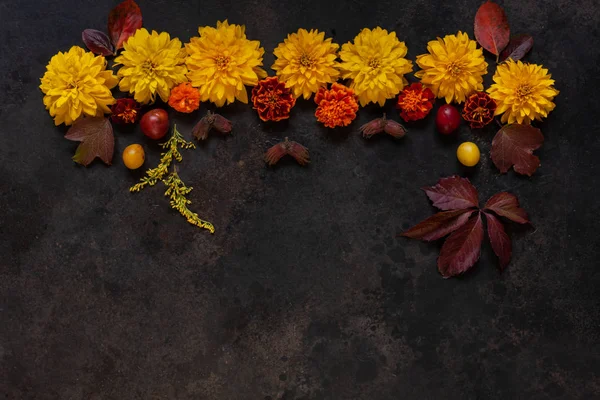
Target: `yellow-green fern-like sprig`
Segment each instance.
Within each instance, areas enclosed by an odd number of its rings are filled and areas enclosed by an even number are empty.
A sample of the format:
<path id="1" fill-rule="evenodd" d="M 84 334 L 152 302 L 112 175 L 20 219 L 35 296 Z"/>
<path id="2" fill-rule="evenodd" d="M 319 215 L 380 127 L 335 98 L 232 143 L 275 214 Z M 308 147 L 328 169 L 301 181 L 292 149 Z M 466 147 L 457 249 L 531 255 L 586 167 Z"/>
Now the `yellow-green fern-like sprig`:
<path id="1" fill-rule="evenodd" d="M 130 192 L 140 192 L 146 185 L 153 186 L 167 175 L 169 167 L 174 159 L 181 163 L 182 157 L 179 148 L 186 149 L 195 148 L 195 145 L 191 142 L 186 141 L 176 128 L 176 126 L 174 126 L 172 135 L 168 141 L 161 144 L 161 147 L 168 150 L 161 154 L 161 158 L 159 164 L 156 168 L 151 168 L 146 171 L 146 176 L 140 179 L 140 182 L 129 188 Z"/>
<path id="2" fill-rule="evenodd" d="M 170 198 L 171 207 L 179 211 L 181 215 L 185 217 L 189 223 L 208 230 L 212 233 L 214 233 L 214 227 L 210 222 L 202 220 L 197 213 L 192 212 L 186 205 L 191 204 L 191 200 L 187 199 L 186 195 L 192 191 L 193 187 L 187 187 L 178 174 L 176 170 L 173 170 L 163 182 L 168 187 L 164 195 Z"/>

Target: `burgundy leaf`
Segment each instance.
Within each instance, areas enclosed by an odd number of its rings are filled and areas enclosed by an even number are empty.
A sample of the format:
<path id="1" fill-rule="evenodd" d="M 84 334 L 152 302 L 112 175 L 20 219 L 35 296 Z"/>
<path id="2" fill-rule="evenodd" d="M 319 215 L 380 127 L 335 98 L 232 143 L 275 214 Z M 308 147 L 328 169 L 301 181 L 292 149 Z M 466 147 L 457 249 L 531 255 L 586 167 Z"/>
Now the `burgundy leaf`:
<path id="1" fill-rule="evenodd" d="M 498 257 L 500 261 L 499 265 L 501 270 L 504 270 L 507 265 L 509 264 L 511 256 L 511 240 L 505 232 L 503 225 L 499 219 L 492 214 L 486 212 L 487 226 L 488 235 L 494 252 Z"/>
<path id="2" fill-rule="evenodd" d="M 544 138 L 540 130 L 529 125 L 519 124 L 509 124 L 500 129 L 492 141 L 491 158 L 495 165 L 502 173 L 506 173 L 513 165 L 515 172 L 531 176 L 536 170 L 540 164 L 539 158 L 531 153 L 543 144 Z"/>
<path id="3" fill-rule="evenodd" d="M 108 118 L 100 117 L 86 117 L 76 121 L 69 129 L 64 138 L 74 141 L 81 142 L 76 151 L 72 160 L 85 166 L 89 165 L 97 156 L 108 165 L 111 165 L 114 151 L 114 136 L 112 126 Z"/>
<path id="4" fill-rule="evenodd" d="M 433 203 L 436 208 L 443 210 L 447 210 L 464 209 L 474 207 L 478 207 L 478 194 L 476 188 L 472 185 L 468 179 L 457 176 L 448 177 L 440 179 L 435 186 L 422 188 Z"/>
<path id="5" fill-rule="evenodd" d="M 530 35 L 524 34 L 512 36 L 506 48 L 502 52 L 500 56 L 500 60 L 504 61 L 510 58 L 516 61 L 522 59 L 531 49 L 533 45 L 533 39 Z"/>
<path id="6" fill-rule="evenodd" d="M 498 56 L 502 50 L 509 44 L 510 30 L 506 15 L 502 7 L 495 3 L 488 1 L 480 6 L 475 16 L 474 31 L 477 42 L 484 48 L 493 54 Z"/>
<path id="7" fill-rule="evenodd" d="M 469 221 L 449 236 L 442 247 L 438 261 L 438 268 L 443 277 L 447 278 L 461 274 L 471 268 L 479 258 L 480 254 L 480 249 L 484 234 L 483 229 L 481 216 L 478 212 L 477 215 L 469 220 Z"/>
<path id="8" fill-rule="evenodd" d="M 497 215 L 505 217 L 516 223 L 525 224 L 529 222 L 526 211 L 519 207 L 519 203 L 516 196 L 507 192 L 500 192 L 490 198 L 485 205 L 485 210 L 489 210 L 495 212 Z"/>
<path id="9" fill-rule="evenodd" d="M 82 40 L 89 50 L 95 54 L 99 55 L 108 56 L 113 55 L 113 46 L 111 42 L 109 37 L 103 32 L 93 29 L 87 29 L 82 32 Z"/>
<path id="10" fill-rule="evenodd" d="M 123 48 L 123 44 L 130 36 L 134 34 L 136 30 L 142 27 L 142 16 L 140 8 L 134 0 L 125 0 L 110 11 L 108 21 L 108 30 L 113 44 L 116 50 Z"/>
<path id="11" fill-rule="evenodd" d="M 436 214 L 424 220 L 401 234 L 403 236 L 415 239 L 420 239 L 426 241 L 431 241 L 436 240 L 445 236 L 459 228 L 466 223 L 475 210 L 461 209 L 463 210 L 444 211 Z"/>

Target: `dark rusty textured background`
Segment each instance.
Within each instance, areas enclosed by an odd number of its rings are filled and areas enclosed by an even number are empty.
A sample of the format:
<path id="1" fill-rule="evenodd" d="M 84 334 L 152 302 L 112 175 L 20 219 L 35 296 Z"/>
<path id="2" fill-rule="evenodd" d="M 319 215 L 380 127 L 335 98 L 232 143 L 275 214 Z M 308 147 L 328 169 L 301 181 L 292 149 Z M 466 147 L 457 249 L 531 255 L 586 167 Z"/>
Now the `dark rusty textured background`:
<path id="1" fill-rule="evenodd" d="M 236 123 L 233 137 L 214 137 L 194 151 L 185 151 L 180 174 L 192 187 L 193 208 L 217 226 L 215 236 L 193 227 L 169 207 L 159 187 L 132 196 L 127 190 L 141 175 L 124 169 L 119 154 L 129 143 L 140 142 L 147 148 L 147 167 L 157 164 L 159 147 L 143 138 L 139 130 L 117 131 L 115 163 L 110 169 L 98 161 L 84 169 L 70 160 L 77 144 L 63 139 L 64 128 L 55 128 L 43 105 L 38 83 L 52 54 L 79 43 L 83 28 L 104 28 L 107 14 L 117 1 L 0 0 L 0 399 L 221 399 L 225 400 L 566 399 L 600 399 L 600 288 L 598 222 L 599 126 L 597 122 L 600 7 L 595 0 L 503 1 L 514 33 L 532 33 L 536 42 L 528 60 L 549 67 L 560 91 L 556 109 L 541 126 L 547 141 L 538 152 L 543 164 L 532 178 L 499 174 L 488 157 L 495 126 L 476 133 L 463 124 L 457 136 L 445 139 L 435 132 L 432 118 L 410 126 L 408 137 L 398 141 L 383 137 L 365 141 L 356 133 L 359 125 L 381 114 L 377 107 L 363 108 L 352 127 L 329 132 L 313 120 L 314 104 L 301 100 L 287 123 L 264 124 L 249 106 L 236 104 L 221 111 Z M 379 26 L 396 31 L 407 44 L 411 60 L 425 51 L 427 41 L 462 29 L 472 35 L 472 23 L 479 1 L 228 1 L 140 1 L 145 26 L 188 40 L 200 25 L 214 25 L 219 18 L 246 24 L 248 37 L 262 41 L 267 68 L 273 61 L 272 49 L 298 27 L 322 29 L 339 43 L 351 41 L 361 28 Z M 477 266 L 462 278 L 443 280 L 434 265 L 440 245 L 395 238 L 397 233 L 433 213 L 422 187 L 454 173 L 469 177 L 479 189 L 482 201 L 502 189 L 515 193 L 531 216 L 533 228 L 509 227 L 515 251 L 510 266 L 502 275 L 488 243 Z M 267 147 L 286 135 L 310 147 L 313 163 L 306 169 L 289 162 L 268 170 L 260 158 Z M 455 148 L 465 139 L 477 142 L 484 156 L 473 172 L 457 165 Z M 187 137 L 197 116 L 171 116 Z M 496 63 L 488 53 L 489 82 Z M 390 101 L 386 112 L 399 119 Z"/>

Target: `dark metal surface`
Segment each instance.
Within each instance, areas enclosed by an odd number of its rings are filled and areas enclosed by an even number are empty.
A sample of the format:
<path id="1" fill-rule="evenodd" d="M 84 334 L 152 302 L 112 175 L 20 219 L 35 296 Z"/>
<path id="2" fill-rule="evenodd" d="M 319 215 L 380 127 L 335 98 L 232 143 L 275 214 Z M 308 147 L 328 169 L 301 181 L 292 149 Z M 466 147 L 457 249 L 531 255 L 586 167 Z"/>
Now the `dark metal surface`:
<path id="1" fill-rule="evenodd" d="M 233 137 L 216 137 L 186 153 L 179 174 L 192 187 L 193 208 L 217 227 L 213 236 L 186 223 L 168 204 L 159 187 L 133 195 L 126 190 L 141 176 L 124 169 L 119 153 L 129 143 L 140 142 L 148 149 L 147 167 L 157 164 L 159 146 L 143 139 L 140 131 L 118 131 L 114 166 L 107 168 L 98 161 L 84 169 L 69 160 L 77 145 L 62 138 L 65 128 L 55 128 L 42 103 L 38 82 L 51 55 L 79 42 L 83 28 L 104 28 L 108 12 L 118 1 L 0 1 L 0 255 L 0 399 L 259 399 L 391 400 L 396 399 L 600 399 L 598 224 L 598 78 L 600 9 L 595 1 L 503 1 L 513 31 L 532 33 L 536 42 L 528 60 L 548 66 L 558 84 L 557 108 L 541 126 L 547 140 L 538 153 L 543 164 L 532 178 L 498 174 L 488 155 L 495 126 L 474 134 L 464 124 L 455 138 L 444 139 L 434 131 L 433 118 L 410 126 L 408 136 L 398 142 L 385 137 L 365 141 L 356 133 L 359 125 L 381 114 L 377 107 L 366 107 L 351 127 L 330 132 L 314 121 L 314 104 L 301 100 L 286 123 L 264 124 L 249 106 L 237 104 L 221 111 L 235 123 Z M 199 25 L 214 25 L 219 18 L 246 24 L 248 37 L 260 40 L 266 49 L 265 66 L 272 65 L 274 46 L 300 27 L 322 29 L 340 44 L 350 40 L 364 27 L 380 26 L 395 30 L 408 47 L 411 60 L 425 51 L 427 41 L 462 29 L 470 34 L 478 1 L 187 1 L 140 1 L 146 28 L 166 31 L 186 42 Z M 496 258 L 487 243 L 476 267 L 460 279 L 442 280 L 435 266 L 439 245 L 396 238 L 397 233 L 431 214 L 432 208 L 419 188 L 451 174 L 467 175 L 479 189 L 482 201 L 501 189 L 515 193 L 531 216 L 533 229 L 510 228 L 515 253 L 507 270 L 499 275 Z M 312 164 L 304 169 L 288 161 L 268 170 L 260 158 L 267 147 L 287 135 L 310 148 Z M 473 173 L 458 167 L 454 149 L 464 140 L 476 141 L 485 156 Z M 196 117 L 171 116 L 188 138 Z M 385 109 L 398 120 L 390 101 Z M 488 83 L 495 64 L 490 56 Z"/>

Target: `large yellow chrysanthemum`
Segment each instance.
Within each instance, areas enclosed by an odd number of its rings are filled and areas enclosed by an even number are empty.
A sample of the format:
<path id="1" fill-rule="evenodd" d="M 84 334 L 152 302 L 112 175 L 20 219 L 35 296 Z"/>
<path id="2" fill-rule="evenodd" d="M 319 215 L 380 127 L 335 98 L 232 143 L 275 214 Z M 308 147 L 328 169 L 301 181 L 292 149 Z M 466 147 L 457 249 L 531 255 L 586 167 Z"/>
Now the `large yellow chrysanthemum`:
<path id="1" fill-rule="evenodd" d="M 407 84 L 404 74 L 411 72 L 413 68 L 412 62 L 406 59 L 407 49 L 405 43 L 398 40 L 394 31 L 390 33 L 386 30 L 378 27 L 372 30 L 365 27 L 354 39 L 354 43 L 345 43 L 340 51 L 342 78 L 351 79 L 350 88 L 354 89 L 362 107 L 371 102 L 377 102 L 382 107 L 386 100 L 393 97 L 401 91 Z"/>
<path id="2" fill-rule="evenodd" d="M 337 57 L 338 44 L 332 42 L 331 38 L 325 39 L 325 34 L 316 30 L 299 29 L 296 33 L 289 34 L 287 38 L 274 50 L 274 54 L 277 58 L 272 68 L 276 73 L 280 81 L 285 82 L 286 86 L 292 90 L 295 97 L 303 96 L 306 100 L 321 87 L 326 87 L 328 83 L 335 82 L 339 75 Z"/>
<path id="3" fill-rule="evenodd" d="M 74 46 L 67 52 L 60 52 L 52 57 L 41 80 L 40 88 L 45 95 L 43 101 L 46 108 L 54 119 L 55 125 L 65 124 L 70 125 L 82 115 L 95 116 L 100 116 L 106 113 L 110 113 L 109 105 L 114 104 L 115 100 L 110 90 L 119 82 L 110 70 L 106 70 L 106 59 L 102 56 L 95 56 L 92 52 L 87 52 L 79 46 Z"/>
<path id="4" fill-rule="evenodd" d="M 494 82 L 488 90 L 489 95 L 497 102 L 496 115 L 502 114 L 501 122 L 508 123 L 530 124 L 533 119 L 539 120 L 543 117 L 547 117 L 548 113 L 554 109 L 556 105 L 551 101 L 560 92 L 553 87 L 554 81 L 548 71 L 540 65 L 524 63 L 510 59 L 507 62 L 499 65 L 493 77 Z"/>
<path id="5" fill-rule="evenodd" d="M 422 69 L 414 74 L 425 86 L 430 88 L 438 98 L 445 98 L 447 103 L 455 102 L 460 103 L 464 102 L 468 96 L 474 92 L 483 90 L 483 77 L 487 72 L 488 65 L 485 61 L 482 49 L 477 47 L 476 41 L 470 40 L 467 34 L 459 31 L 456 35 L 446 35 L 443 39 L 439 38 L 429 42 L 427 48 L 430 53 L 417 56 L 416 63 Z"/>
<path id="6" fill-rule="evenodd" d="M 234 102 L 236 99 L 244 103 L 248 103 L 248 97 L 245 85 L 255 86 L 260 79 L 267 76 L 266 72 L 261 68 L 264 51 L 259 41 L 251 41 L 246 38 L 244 25 L 229 24 L 227 20 L 217 23 L 217 27 L 200 27 L 198 31 L 201 37 L 194 37 L 185 45 L 187 52 L 186 64 L 189 70 L 188 77 L 194 87 L 198 87 L 201 95 L 201 101 L 211 101 L 219 107 Z"/>
<path id="7" fill-rule="evenodd" d="M 186 75 L 187 70 L 184 64 L 186 53 L 180 40 L 176 38 L 172 39 L 167 32 L 158 33 L 154 31 L 150 34 L 145 28 L 141 28 L 124 43 L 124 50 L 115 60 L 115 65 L 121 64 L 123 66 L 118 71 L 118 76 L 122 78 L 119 84 L 119 90 L 134 94 L 134 99 L 141 104 L 154 103 L 157 93 L 163 101 L 167 102 L 172 88 L 181 83 L 187 81 Z"/>

